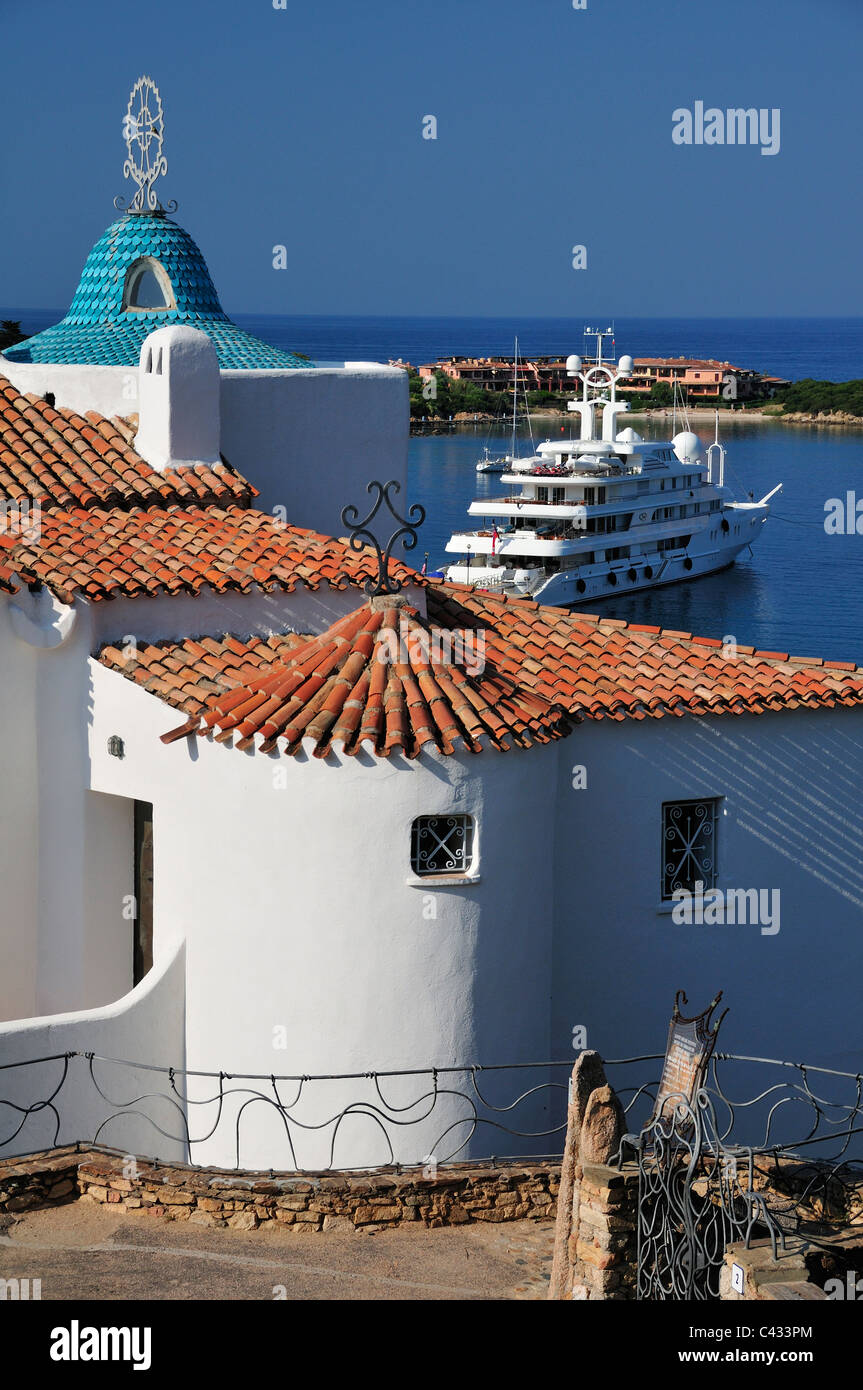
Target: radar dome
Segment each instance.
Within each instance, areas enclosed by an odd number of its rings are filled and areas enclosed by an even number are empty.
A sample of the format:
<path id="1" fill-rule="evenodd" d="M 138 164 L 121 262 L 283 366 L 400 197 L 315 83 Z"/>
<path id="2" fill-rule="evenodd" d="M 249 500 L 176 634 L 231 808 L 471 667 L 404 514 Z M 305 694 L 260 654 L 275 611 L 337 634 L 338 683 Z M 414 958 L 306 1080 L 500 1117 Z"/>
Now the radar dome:
<path id="1" fill-rule="evenodd" d="M 616 442 L 621 443 L 634 443 L 643 442 L 643 438 L 633 427 L 628 427 L 616 436 Z"/>
<path id="2" fill-rule="evenodd" d="M 568 375 L 576 375 L 581 371 L 582 365 L 582 360 L 580 356 L 574 354 L 567 357 L 566 362 L 566 370 Z"/>
<path id="3" fill-rule="evenodd" d="M 621 376 L 629 376 L 632 374 L 634 365 L 632 356 L 625 355 L 620 358 L 618 365 L 618 371 Z"/>
<path id="4" fill-rule="evenodd" d="M 686 430 L 678 433 L 671 441 L 677 458 L 683 463 L 695 463 L 701 461 L 703 450 L 701 440 L 694 432 Z"/>

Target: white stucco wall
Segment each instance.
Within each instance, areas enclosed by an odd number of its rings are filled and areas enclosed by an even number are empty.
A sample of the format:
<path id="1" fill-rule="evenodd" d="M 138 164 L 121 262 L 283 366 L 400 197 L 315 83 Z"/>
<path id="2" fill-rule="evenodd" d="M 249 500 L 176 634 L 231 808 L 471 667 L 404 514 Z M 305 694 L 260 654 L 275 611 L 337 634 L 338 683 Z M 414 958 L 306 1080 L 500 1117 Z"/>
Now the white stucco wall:
<path id="1" fill-rule="evenodd" d="M 265 511 L 284 506 L 287 521 L 333 535 L 342 535 L 341 508 L 353 502 L 364 515 L 368 481 L 397 479 L 403 488 L 398 501 L 405 502 L 409 424 L 409 391 L 406 371 L 374 363 L 346 363 L 343 368 L 315 368 L 280 371 L 233 370 L 221 372 L 221 453 L 260 490 L 258 504 Z M 12 363 L 0 354 L 0 372 L 24 393 L 54 393 L 56 405 L 83 413 L 93 409 L 106 416 L 135 414 L 139 409 L 138 368 Z"/>
<path id="2" fill-rule="evenodd" d="M 187 938 L 187 1042 L 190 1067 L 262 1074 L 317 1074 L 548 1059 L 553 873 L 547 823 L 537 811 L 556 775 L 556 749 L 415 761 L 262 757 L 203 740 L 163 746 L 157 736 L 176 724 L 176 714 L 117 675 L 94 664 L 93 786 L 111 794 L 146 799 L 154 804 L 154 940 L 157 960 L 181 930 Z M 410 825 L 417 814 L 465 811 L 477 817 L 480 883 L 438 888 L 410 886 Z M 288 1162 L 275 1122 L 260 1106 L 244 1120 L 242 1161 L 256 1167 Z M 342 1162 L 381 1161 L 386 1157 L 370 1126 L 354 1120 Z M 445 1125 L 441 1105 L 426 1128 L 403 1131 L 399 1157 L 420 1160 Z M 348 1082 L 316 1092 L 318 1106 L 337 1107 L 365 1096 L 367 1088 Z M 233 1161 L 233 1131 L 227 1122 L 207 1153 L 209 1162 Z M 497 1132 L 479 1133 L 473 1152 L 504 1151 L 506 1142 Z M 102 754 L 110 731 L 127 739 L 123 763 Z M 308 1141 L 305 1162 L 326 1161 L 329 1151 Z M 415 1094 L 416 1083 L 391 1083 L 390 1095 Z M 284 1028 L 286 1047 L 273 1047 L 276 1028 Z M 521 855 L 513 854 L 514 824 Z"/>
<path id="3" fill-rule="evenodd" d="M 0 352 L 0 375 L 4 376 L 24 394 L 43 396 L 47 393 L 54 394 L 56 407 L 73 409 L 82 415 L 91 410 L 108 417 L 135 413 L 138 409 L 138 368 L 88 365 L 25 363 L 11 361 Z"/>
<path id="4" fill-rule="evenodd" d="M 34 710 L 39 733 L 36 760 L 39 804 L 38 939 L 37 1014 L 92 1008 L 112 1001 L 131 987 L 131 922 L 124 917 L 124 898 L 133 891 L 131 808 L 97 796 L 89 790 L 88 722 L 92 704 L 88 658 L 91 637 L 84 613 L 66 642 L 57 648 L 38 652 Z"/>
<path id="5" fill-rule="evenodd" d="M 89 658 L 96 627 L 115 606 L 83 606 L 69 638 L 55 649 L 36 649 L 12 634 L 6 601 L 0 605 L 0 702 L 10 775 L 0 782 L 0 865 L 3 871 L 0 995 L 6 1018 L 97 1008 L 126 994 L 131 976 L 131 928 L 122 904 L 132 885 L 132 803 L 136 797 L 154 805 L 154 945 L 157 974 L 184 942 L 189 950 L 185 994 L 165 993 L 152 1007 L 150 1033 L 140 1029 L 133 1011 L 120 1010 L 112 1037 L 117 1054 L 151 1061 L 153 1036 L 182 1037 L 191 1068 L 292 1076 L 571 1057 L 572 1028 L 586 1026 L 588 1046 L 615 1057 L 662 1050 L 674 992 L 682 987 L 698 1010 L 721 988 L 731 1012 L 723 1027 L 723 1049 L 857 1070 L 861 1045 L 858 969 L 863 906 L 863 710 L 803 711 L 753 717 L 584 723 L 562 743 L 521 753 L 400 760 L 262 757 L 199 739 L 164 747 L 158 737 L 181 721 L 177 712 Z M 700 796 L 723 797 L 718 843 L 720 888 L 781 890 L 780 932 L 767 936 L 756 925 L 678 926 L 660 903 L 661 802 Z M 478 883 L 436 888 L 409 883 L 410 825 L 415 815 L 466 810 L 478 820 Z M 241 1161 L 250 1166 L 292 1165 L 277 1118 L 257 1102 L 243 1119 Z M 343 1131 L 336 1163 L 384 1162 L 389 1156 L 368 1119 L 354 1116 Z M 369 1083 L 336 1082 L 309 1092 L 304 1119 L 316 1122 L 351 1102 L 376 1100 Z M 422 1160 L 448 1121 L 466 1113 L 461 1102 L 445 1101 L 425 1125 L 402 1131 L 397 1158 Z M 197 1155 L 201 1161 L 234 1163 L 233 1097 L 216 1140 Z M 480 1129 L 469 1153 L 530 1147 Z M 136 624 L 133 604 L 110 620 L 125 630 L 161 625 L 157 604 Z M 295 1155 L 306 1167 L 329 1161 L 329 1133 Z M 392 1081 L 385 1094 L 403 1105 L 428 1083 Z M 126 742 L 123 761 L 106 754 L 112 733 Z M 0 1044 L 26 1033 L 30 1023 L 0 1032 Z M 573 789 L 571 772 L 585 766 L 588 787 Z M 315 605 L 345 599 L 297 591 Z"/>
<path id="6" fill-rule="evenodd" d="M 169 1080 L 163 1074 L 112 1064 L 98 1059 L 145 1060 L 151 1067 L 184 1067 L 183 1003 L 185 954 L 179 945 L 132 991 L 107 1007 L 0 1024 L 0 1143 L 0 1157 L 28 1153 L 53 1146 L 95 1140 L 128 1153 L 186 1159 L 186 1106 L 178 1101 L 172 1104 Z M 50 1099 L 63 1079 L 63 1053 L 94 1052 L 93 1076 L 84 1057 L 70 1057 L 68 1075 L 52 1101 L 58 1118 L 47 1107 L 23 1120 L 11 1106 L 30 1107 Z"/>
<path id="7" fill-rule="evenodd" d="M 77 604 L 68 637 L 62 640 L 15 614 L 19 605 L 30 612 L 26 591 L 12 599 L 0 596 L 0 725 L 6 733 L 4 775 L 0 782 L 0 866 L 4 888 L 0 912 L 0 1020 L 97 1006 L 116 999 L 132 986 L 132 928 L 125 902 L 133 887 L 132 800 L 90 791 L 88 730 L 92 712 L 89 654 L 108 641 L 153 641 L 185 633 L 210 635 L 321 631 L 363 601 L 359 588 L 310 590 L 301 585 L 291 594 L 203 594 L 198 597 Z M 161 705 L 170 728 L 182 717 Z M 407 594 L 423 608 L 424 591 L 408 589 Z M 56 647 L 32 644 L 57 639 Z"/>
<path id="8" fill-rule="evenodd" d="M 84 610 L 65 641 L 54 647 L 37 647 L 14 632 L 15 607 L 23 595 L 0 601 L 0 725 L 4 733 L 4 775 L 0 782 L 0 865 L 3 887 L 0 917 L 0 1018 L 7 1020 L 107 1004 L 129 991 L 132 983 L 132 926 L 123 900 L 133 888 L 132 805 L 89 791 L 87 728 L 91 702 L 88 663 L 90 627 Z"/>
<path id="9" fill-rule="evenodd" d="M 261 491 L 258 503 L 264 511 L 284 505 L 288 521 L 337 536 L 344 534 L 340 510 L 351 502 L 365 515 L 368 481 L 398 479 L 402 489 L 397 501 L 405 502 L 409 429 L 409 390 L 407 373 L 401 369 L 366 363 L 347 363 L 343 369 L 321 368 L 283 372 L 227 371 L 222 373 L 222 453 Z"/>
<path id="10" fill-rule="evenodd" d="M 36 709 L 35 690 L 38 654 L 13 635 L 9 602 L 0 601 L 0 727 L 3 737 L 3 766 L 0 778 L 0 974 L 0 1019 L 36 1013 L 39 846 Z"/>
<path id="11" fill-rule="evenodd" d="M 863 931 L 863 812 L 858 791 L 863 781 L 863 711 L 839 709 L 708 719 L 670 719 L 583 724 L 562 748 L 567 774 L 576 763 L 587 768 L 588 789 L 573 790 L 571 776 L 561 776 L 555 817 L 557 914 L 552 1052 L 565 1056 L 574 1024 L 586 1025 L 588 1044 L 610 1058 L 662 1051 L 675 991 L 684 988 L 695 1011 L 703 1008 L 720 988 L 730 1012 L 721 1030 L 724 1051 L 795 1060 L 859 1071 L 863 1032 L 859 1001 L 859 964 Z M 724 797 L 718 832 L 719 887 L 781 889 L 780 931 L 768 936 L 752 925 L 676 925 L 660 907 L 661 806 L 663 801 L 703 796 Z"/>
<path id="12" fill-rule="evenodd" d="M 91 605 L 82 600 L 79 606 L 91 615 L 93 650 L 127 636 L 138 642 L 152 642 L 205 634 L 220 636 L 227 632 L 242 637 L 290 632 L 321 633 L 341 618 L 355 611 L 367 599 L 362 588 L 354 584 L 338 590 L 325 583 L 313 591 L 301 583 L 291 592 L 252 590 L 246 593 L 230 592 L 220 594 L 207 588 L 196 595 L 162 596 L 150 599 L 116 599 Z M 424 616 L 426 612 L 426 589 L 407 584 L 402 593 Z"/>

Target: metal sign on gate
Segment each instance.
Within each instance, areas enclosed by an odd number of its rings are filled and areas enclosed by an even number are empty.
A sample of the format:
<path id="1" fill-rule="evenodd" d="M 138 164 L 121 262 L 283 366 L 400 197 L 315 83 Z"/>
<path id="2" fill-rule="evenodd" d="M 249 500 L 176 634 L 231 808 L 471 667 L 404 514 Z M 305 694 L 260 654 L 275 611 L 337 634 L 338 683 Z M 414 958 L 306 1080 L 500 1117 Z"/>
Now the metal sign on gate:
<path id="1" fill-rule="evenodd" d="M 714 1023 L 710 1021 L 722 997 L 721 990 L 701 1014 L 688 1018 L 683 1015 L 681 1007 L 688 1004 L 686 993 L 678 990 L 669 1029 L 664 1065 L 651 1122 L 674 1109 L 682 1096 L 691 1106 L 697 1091 L 703 1083 L 709 1061 L 715 1046 L 719 1028 L 728 1011 L 727 1008 Z"/>

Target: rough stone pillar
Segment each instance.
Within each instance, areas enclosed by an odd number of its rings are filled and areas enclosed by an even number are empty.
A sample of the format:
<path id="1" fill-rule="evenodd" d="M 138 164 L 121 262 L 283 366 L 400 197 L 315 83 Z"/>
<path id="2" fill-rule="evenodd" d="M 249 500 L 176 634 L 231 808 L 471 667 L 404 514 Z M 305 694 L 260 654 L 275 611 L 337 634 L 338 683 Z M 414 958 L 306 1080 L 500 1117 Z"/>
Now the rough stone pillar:
<path id="1" fill-rule="evenodd" d="M 603 1164 L 617 1152 L 624 1126 L 622 1109 L 616 1096 L 607 1083 L 601 1058 L 596 1051 L 583 1051 L 573 1067 L 560 1188 L 558 1198 L 553 1265 L 548 1297 L 553 1300 L 573 1297 L 575 1248 L 577 1244 L 580 1221 L 580 1185 L 582 1163 Z"/>

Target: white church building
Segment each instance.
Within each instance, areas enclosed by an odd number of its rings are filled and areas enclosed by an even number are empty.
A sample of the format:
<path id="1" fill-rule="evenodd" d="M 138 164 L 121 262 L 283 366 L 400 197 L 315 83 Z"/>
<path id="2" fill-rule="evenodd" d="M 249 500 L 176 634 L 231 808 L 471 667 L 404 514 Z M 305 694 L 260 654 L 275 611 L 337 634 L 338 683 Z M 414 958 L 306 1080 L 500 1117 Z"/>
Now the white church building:
<path id="1" fill-rule="evenodd" d="M 345 504 L 363 509 L 371 479 L 395 480 L 407 496 L 408 385 L 403 370 L 365 362 L 320 368 L 254 340 L 226 319 L 197 245 L 157 203 L 145 177 L 136 200 L 94 245 L 66 319 L 0 355 L 0 725 L 5 735 L 0 820 L 0 1101 L 31 1105 L 32 1060 L 85 1052 L 138 1064 L 134 1082 L 152 1093 L 145 1066 L 229 1076 L 325 1076 L 572 1058 L 573 1032 L 609 1058 L 660 1050 L 673 993 L 683 987 L 698 1008 L 723 988 L 735 1051 L 858 1070 L 863 1036 L 859 1004 L 863 884 L 863 669 L 551 608 L 434 579 L 340 539 Z M 265 1107 L 245 1121 L 242 1160 L 248 1167 L 287 1167 L 282 1130 Z M 61 1138 L 93 1137 L 107 1103 L 83 1083 L 64 1092 Z M 169 1123 L 128 1122 L 103 1138 L 148 1154 L 184 1156 Z M 230 1123 L 196 1148 L 196 1162 L 234 1162 L 236 1138 Z M 375 1142 L 356 1124 L 338 1154 L 344 1165 L 376 1161 Z M 28 1117 L 12 1151 L 39 1148 L 53 1133 L 43 1112 Z M 421 1162 L 430 1137 L 406 1127 L 398 1158 Z M 127 1073 L 99 1073 L 112 1097 L 135 1091 Z M 182 1097 L 212 1094 L 212 1078 L 182 1083 Z M 365 583 L 389 578 L 403 587 L 370 598 Z M 690 921 L 680 920 L 680 890 L 695 892 Z M 0 1105 L 0 1154 L 10 1121 Z"/>

